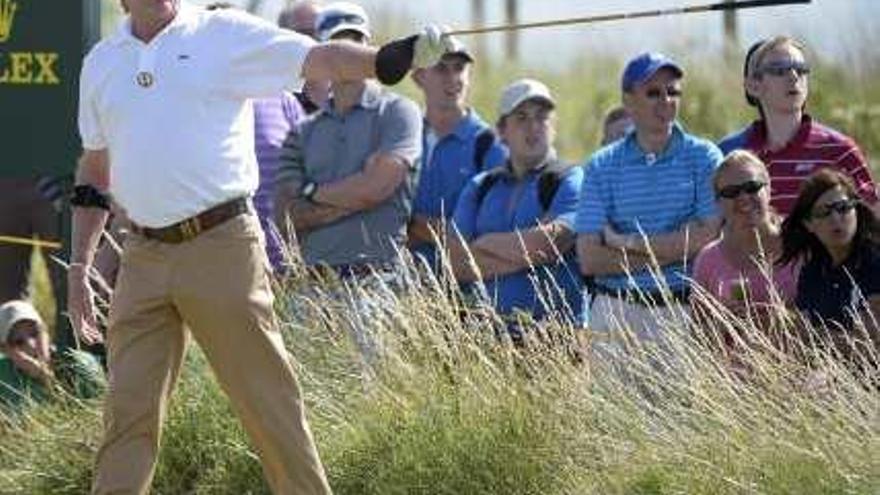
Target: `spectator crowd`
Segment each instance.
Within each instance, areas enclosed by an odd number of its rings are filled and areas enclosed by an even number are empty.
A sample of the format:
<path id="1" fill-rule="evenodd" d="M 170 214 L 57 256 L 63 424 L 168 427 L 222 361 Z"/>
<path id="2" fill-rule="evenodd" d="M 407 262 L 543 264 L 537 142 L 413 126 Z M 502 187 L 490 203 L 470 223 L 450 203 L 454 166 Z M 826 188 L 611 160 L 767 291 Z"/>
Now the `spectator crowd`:
<path id="1" fill-rule="evenodd" d="M 109 489 L 149 484 L 155 453 L 129 436 L 158 443 L 158 427 L 192 331 L 266 459 L 299 457 L 296 476 L 277 465 L 266 470 L 272 489 L 322 493 L 327 483 L 304 417 L 298 390 L 277 333 L 269 281 L 307 274 L 306 292 L 332 278 L 341 289 L 322 293 L 356 315 L 349 330 L 368 374 L 382 353 L 365 320 L 404 302 L 412 281 L 452 277 L 465 301 L 492 307 L 499 318 L 498 338 L 524 349 L 545 320 L 564 323 L 595 345 L 595 360 L 620 351 L 622 338 L 665 347 L 669 320 L 710 318 L 716 305 L 769 329 L 782 309 L 799 316 L 799 328 L 820 329 L 824 344 L 849 357 L 880 345 L 880 202 L 868 160 L 855 142 L 807 113 L 811 67 L 803 43 L 784 35 L 754 43 L 743 65 L 743 91 L 757 118 L 717 144 L 688 130 L 678 117 L 687 93 L 687 68 L 663 53 L 646 52 L 630 58 L 619 78 L 620 106 L 606 113 L 600 146 L 581 164 L 565 163 L 555 149 L 561 102 L 544 82 L 529 78 L 513 80 L 497 95 L 496 120 L 488 122 L 468 101 L 477 58 L 459 39 L 431 32 L 372 49 L 373 31 L 367 12 L 358 4 L 298 2 L 281 14 L 277 27 L 256 21 L 226 5 L 182 8 L 150 36 L 191 51 L 175 61 L 199 74 L 164 73 L 162 45 L 135 46 L 150 15 L 145 0 L 122 0 L 130 14 L 120 33 L 89 55 L 82 80 L 80 126 L 86 151 L 76 179 L 73 253 L 68 274 L 72 323 L 82 341 L 93 344 L 107 336 L 111 384 L 106 415 L 110 418 L 95 485 Z M 103 389 L 100 363 L 85 352 L 52 349 L 47 328 L 26 293 L 30 250 L 0 245 L 0 401 L 6 409 L 20 408 L 25 396 L 41 400 L 52 393 L 61 363 L 77 365 L 68 387 L 89 398 Z M 49 201 L 33 183 L 3 182 L 1 234 L 52 237 Z M 144 93 L 126 101 L 111 70 L 139 57 L 129 91 Z M 162 148 L 163 130 L 137 112 L 173 119 L 184 136 Z M 407 73 L 422 95 L 424 107 L 386 87 Z M 107 331 L 95 320 L 90 301 L 95 291 L 112 299 Z M 244 351 L 233 328 L 267 335 Z M 112 230 L 94 255 L 109 209 Z M 264 421 L 296 410 L 289 425 Z M 282 389 L 297 391 L 289 403 L 275 400 Z M 31 217 L 4 213 L 22 207 L 33 213 Z M 196 168 L 214 161 L 229 164 L 211 170 Z M 153 164 L 172 159 L 192 161 L 182 168 L 173 163 Z M 402 69 L 387 61 L 410 57 Z M 301 86 L 287 85 L 298 74 L 305 80 Z M 223 339 L 206 330 L 230 330 Z M 210 55 L 230 62 L 205 64 Z M 201 28 L 209 42 L 193 40 Z M 743 341 L 728 334 L 725 345 Z M 102 289 L 88 282 L 103 277 Z"/>

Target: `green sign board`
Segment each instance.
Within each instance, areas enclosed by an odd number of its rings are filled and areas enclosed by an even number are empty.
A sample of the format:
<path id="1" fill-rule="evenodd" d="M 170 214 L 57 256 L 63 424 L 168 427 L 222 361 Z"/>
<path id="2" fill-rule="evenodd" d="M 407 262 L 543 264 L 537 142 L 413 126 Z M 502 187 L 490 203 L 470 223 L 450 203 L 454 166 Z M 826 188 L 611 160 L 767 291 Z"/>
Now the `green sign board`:
<path id="1" fill-rule="evenodd" d="M 76 122 L 79 72 L 86 49 L 97 37 L 99 0 L 0 0 L 0 135 L 2 139 L 2 159 L 0 163 L 0 177 L 67 174 L 73 171 L 80 148 Z"/>

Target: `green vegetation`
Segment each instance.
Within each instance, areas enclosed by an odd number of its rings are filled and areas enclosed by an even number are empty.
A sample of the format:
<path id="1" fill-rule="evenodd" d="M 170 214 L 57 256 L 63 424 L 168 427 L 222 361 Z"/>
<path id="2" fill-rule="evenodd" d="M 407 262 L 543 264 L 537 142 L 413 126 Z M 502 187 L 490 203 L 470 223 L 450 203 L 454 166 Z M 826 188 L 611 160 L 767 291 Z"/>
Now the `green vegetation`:
<path id="1" fill-rule="evenodd" d="M 659 370 L 655 353 L 638 352 L 618 363 L 624 374 L 589 358 L 581 363 L 572 329 L 552 323 L 542 330 L 552 344 L 536 342 L 524 353 L 494 341 L 492 316 L 471 312 L 463 323 L 460 306 L 446 297 L 443 287 L 422 287 L 407 294 L 398 309 L 372 322 L 384 345 L 384 355 L 375 378 L 364 381 L 357 354 L 345 333 L 346 313 L 325 310 L 332 305 L 321 296 L 297 296 L 296 285 L 283 288 L 279 298 L 287 342 L 296 359 L 312 426 L 334 490 L 341 495 L 398 494 L 868 494 L 880 492 L 880 394 L 861 375 L 849 373 L 833 356 L 818 356 L 821 376 L 762 347 L 742 358 L 751 373 L 746 377 L 731 372 L 723 356 L 708 343 L 683 337 L 673 343 L 680 357 L 673 372 Z M 153 492 L 160 494 L 225 494 L 268 493 L 255 455 L 197 349 L 192 349 L 169 416 Z M 100 403 L 67 398 L 35 409 L 0 426 L 0 494 L 79 494 L 87 492 L 93 457 L 100 438 Z M 620 61 L 591 57 L 565 73 L 533 72 L 510 66 L 481 67 L 473 89 L 475 106 L 490 120 L 502 85 L 526 75 L 544 80 L 557 93 L 559 104 L 559 147 L 564 157 L 580 162 L 596 146 L 602 114 L 617 102 Z M 880 157 L 880 87 L 873 72 L 854 79 L 845 68 L 823 61 L 811 77 L 810 112 L 855 138 L 870 156 Z M 717 139 L 754 117 L 740 95 L 740 57 L 723 67 L 689 62 L 683 120 L 691 131 Z M 722 325 L 754 333 L 751 323 L 721 313 Z M 37 291 L 42 312 L 52 311 L 44 276 Z M 672 333 L 692 327 L 676 321 L 668 328 Z M 282 302 L 298 297 L 296 315 Z M 418 95 L 410 82 L 403 91 Z"/>
<path id="2" fill-rule="evenodd" d="M 719 310 L 713 327 L 699 329 L 689 320 L 669 322 L 671 360 L 657 348 L 641 347 L 615 360 L 595 359 L 583 351 L 573 330 L 552 322 L 541 328 L 526 350 L 517 350 L 493 338 L 496 321 L 490 313 L 464 310 L 445 296 L 445 287 L 414 287 L 397 306 L 370 321 L 384 350 L 375 374 L 368 378 L 346 331 L 349 315 L 324 295 L 305 295 L 296 282 L 282 289 L 280 309 L 309 408 L 310 419 L 334 490 L 340 494 L 670 494 L 674 493 L 867 494 L 880 491 L 880 396 L 865 374 L 849 372 L 835 356 L 804 347 L 821 374 L 775 351 L 750 323 Z M 155 494 L 268 493 L 256 457 L 197 349 L 192 350 L 172 406 L 154 486 Z M 0 489 L 1 493 L 78 494 L 87 491 L 92 459 L 100 436 L 99 403 L 67 399 L 35 409 L 0 429 Z M 743 372 L 732 371 L 729 356 L 716 346 L 718 332 L 735 328 L 757 344 L 738 358 Z"/>

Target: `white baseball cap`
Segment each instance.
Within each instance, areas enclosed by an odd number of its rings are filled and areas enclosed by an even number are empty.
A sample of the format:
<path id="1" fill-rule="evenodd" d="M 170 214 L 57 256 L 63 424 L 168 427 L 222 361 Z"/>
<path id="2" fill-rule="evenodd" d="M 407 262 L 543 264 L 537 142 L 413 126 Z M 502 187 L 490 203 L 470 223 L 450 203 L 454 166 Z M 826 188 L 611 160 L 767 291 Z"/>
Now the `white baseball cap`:
<path id="1" fill-rule="evenodd" d="M 32 321 L 42 328 L 44 324 L 42 318 L 31 303 L 21 300 L 13 300 L 0 305 L 0 343 L 6 343 L 10 333 L 15 324 L 22 321 Z"/>
<path id="2" fill-rule="evenodd" d="M 552 109 L 556 106 L 555 101 L 546 85 L 539 81 L 525 78 L 515 81 L 504 88 L 501 97 L 498 110 L 498 118 L 500 119 L 512 113 L 518 106 L 527 101 L 535 99 L 547 103 Z"/>
<path id="3" fill-rule="evenodd" d="M 319 40 L 323 42 L 329 41 L 335 35 L 343 31 L 354 31 L 360 33 L 367 39 L 371 39 L 369 23 L 369 19 L 365 10 L 360 5 L 349 2 L 335 2 L 323 7 L 316 20 L 315 33 Z"/>

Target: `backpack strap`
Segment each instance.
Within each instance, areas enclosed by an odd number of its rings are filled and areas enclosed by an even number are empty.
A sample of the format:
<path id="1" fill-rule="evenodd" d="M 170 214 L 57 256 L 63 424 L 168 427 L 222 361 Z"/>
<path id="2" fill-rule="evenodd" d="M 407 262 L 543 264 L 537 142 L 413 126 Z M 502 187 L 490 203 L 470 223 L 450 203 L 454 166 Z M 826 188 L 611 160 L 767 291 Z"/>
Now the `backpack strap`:
<path id="1" fill-rule="evenodd" d="M 502 175 L 506 173 L 506 166 L 500 166 L 487 171 L 485 175 L 478 186 L 476 194 L 476 202 L 478 209 L 486 195 L 492 187 Z"/>
<path id="2" fill-rule="evenodd" d="M 479 133 L 475 139 L 473 161 L 475 171 L 480 172 L 483 170 L 485 163 L 484 163 L 486 155 L 496 141 L 496 136 L 491 128 L 486 128 Z"/>

